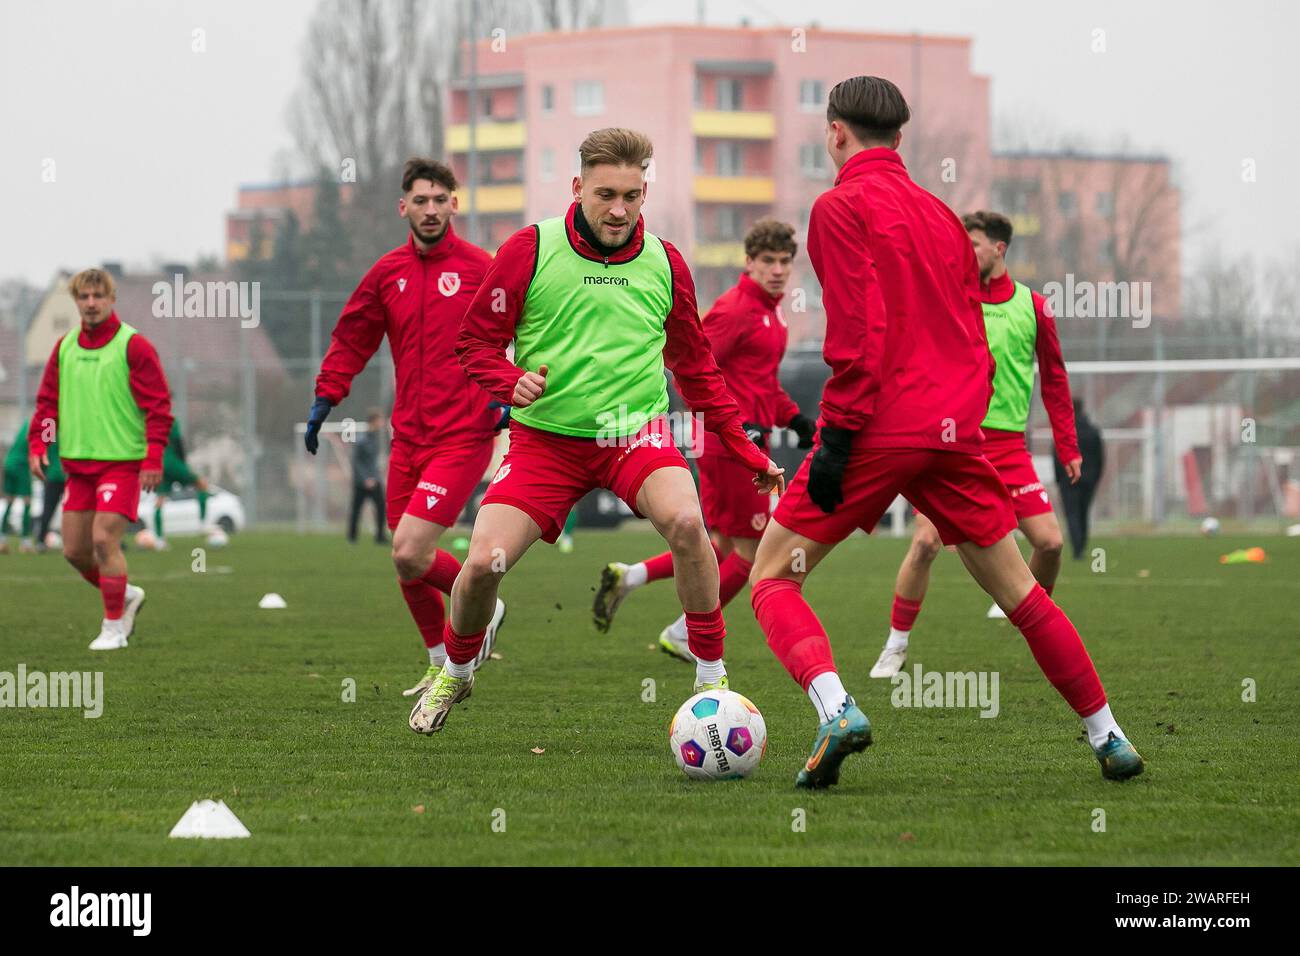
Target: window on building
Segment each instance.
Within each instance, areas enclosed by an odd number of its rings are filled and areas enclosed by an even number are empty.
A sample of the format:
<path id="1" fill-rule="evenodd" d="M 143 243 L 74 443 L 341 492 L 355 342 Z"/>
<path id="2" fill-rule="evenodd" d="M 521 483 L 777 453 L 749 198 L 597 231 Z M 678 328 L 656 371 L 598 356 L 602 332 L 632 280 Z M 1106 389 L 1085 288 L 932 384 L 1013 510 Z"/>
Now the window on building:
<path id="1" fill-rule="evenodd" d="M 549 114 L 554 112 L 554 87 L 549 84 L 541 86 L 541 110 L 543 114 Z"/>
<path id="2" fill-rule="evenodd" d="M 719 78 L 715 85 L 716 108 L 721 111 L 738 111 L 742 109 L 742 82 L 735 78 Z"/>
<path id="3" fill-rule="evenodd" d="M 814 142 L 801 144 L 799 154 L 801 174 L 808 178 L 817 179 L 825 177 L 828 167 L 828 157 L 824 145 Z"/>
<path id="4" fill-rule="evenodd" d="M 541 181 L 552 181 L 555 175 L 554 160 L 554 150 L 550 148 L 546 148 L 540 151 L 539 162 L 539 177 Z"/>
<path id="5" fill-rule="evenodd" d="M 722 206 L 717 209 L 715 223 L 714 238 L 727 241 L 734 241 L 742 239 L 744 230 L 743 213 L 739 208 L 732 206 Z"/>
<path id="6" fill-rule="evenodd" d="M 743 166 L 742 145 L 737 142 L 718 142 L 715 147 L 715 173 L 720 176 L 741 176 Z"/>
<path id="7" fill-rule="evenodd" d="M 1062 191 L 1058 196 L 1058 211 L 1063 215 L 1074 215 L 1077 211 L 1077 203 L 1075 193 L 1071 191 Z"/>
<path id="8" fill-rule="evenodd" d="M 484 93 L 480 99 L 481 114 L 486 118 L 491 118 L 493 114 L 493 96 L 489 93 Z"/>
<path id="9" fill-rule="evenodd" d="M 697 74 L 694 78 L 693 99 L 694 104 L 697 108 L 704 106 L 704 89 L 703 78 Z"/>
<path id="10" fill-rule="evenodd" d="M 1038 182 L 1033 180 L 1007 179 L 994 181 L 992 188 L 992 197 L 993 207 L 1007 215 L 1026 214 L 1030 213 L 1038 195 L 1040 187 Z"/>
<path id="11" fill-rule="evenodd" d="M 1101 192 L 1096 195 L 1095 206 L 1095 211 L 1097 216 L 1105 218 L 1109 218 L 1114 215 L 1114 198 L 1113 193 L 1107 192 Z"/>
<path id="12" fill-rule="evenodd" d="M 574 97 L 574 111 L 576 115 L 593 115 L 603 113 L 605 108 L 603 82 L 599 81 L 580 81 L 575 84 Z"/>
<path id="13" fill-rule="evenodd" d="M 814 112 L 824 109 L 826 104 L 824 86 L 822 80 L 801 80 L 799 88 L 799 104 L 801 109 L 806 112 Z"/>

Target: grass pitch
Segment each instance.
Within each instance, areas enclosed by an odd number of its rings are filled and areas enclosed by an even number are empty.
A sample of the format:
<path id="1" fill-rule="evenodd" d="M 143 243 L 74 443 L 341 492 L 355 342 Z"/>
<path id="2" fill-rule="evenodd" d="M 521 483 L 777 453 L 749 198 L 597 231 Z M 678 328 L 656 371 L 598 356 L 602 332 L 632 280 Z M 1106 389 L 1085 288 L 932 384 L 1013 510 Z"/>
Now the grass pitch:
<path id="1" fill-rule="evenodd" d="M 0 671 L 103 670 L 106 702 L 98 720 L 71 709 L 0 709 L 0 856 L 7 864 L 886 864 L 1247 865 L 1300 863 L 1300 706 L 1300 538 L 1103 539 L 1105 573 L 1067 560 L 1056 595 L 1083 633 L 1122 726 L 1149 762 L 1146 775 L 1121 785 L 1103 781 L 1077 720 L 1041 675 L 1017 631 L 983 617 L 989 603 L 950 553 L 941 557 L 914 633 L 909 669 L 998 672 L 1000 714 L 983 720 L 974 709 L 894 708 L 889 683 L 866 677 L 887 631 L 894 576 L 905 540 L 852 538 L 815 573 L 805 591 L 830 632 L 844 680 L 873 721 L 876 745 L 845 763 L 840 787 L 813 795 L 791 787 L 815 731 L 814 711 L 765 646 L 744 593 L 727 611 L 731 682 L 764 711 L 769 752 L 751 780 L 696 784 L 679 774 L 666 747 L 668 720 L 691 691 L 693 669 L 649 648 L 678 610 L 671 582 L 652 585 L 628 598 L 609 636 L 594 633 L 588 612 L 600 569 L 609 559 L 635 560 L 660 550 L 655 535 L 580 531 L 574 555 L 537 545 L 504 584 L 510 611 L 494 660 L 439 736 L 418 737 L 405 726 L 410 702 L 399 694 L 423 672 L 424 655 L 383 548 L 322 537 L 248 532 L 208 555 L 206 573 L 191 570 L 193 539 L 164 554 L 130 552 L 131 579 L 149 591 L 130 649 L 98 654 L 86 650 L 101 617 L 98 598 L 57 555 L 0 557 Z M 192 801 L 222 798 L 253 832 L 245 841 L 172 840 L 166 834 Z M 1265 565 L 1220 566 L 1219 554 L 1256 543 L 1268 549 Z M 287 610 L 258 610 L 257 599 L 270 590 L 286 597 Z M 1243 701 L 1245 679 L 1254 681 L 1256 701 Z M 642 700 L 647 677 L 655 682 L 655 700 Z"/>

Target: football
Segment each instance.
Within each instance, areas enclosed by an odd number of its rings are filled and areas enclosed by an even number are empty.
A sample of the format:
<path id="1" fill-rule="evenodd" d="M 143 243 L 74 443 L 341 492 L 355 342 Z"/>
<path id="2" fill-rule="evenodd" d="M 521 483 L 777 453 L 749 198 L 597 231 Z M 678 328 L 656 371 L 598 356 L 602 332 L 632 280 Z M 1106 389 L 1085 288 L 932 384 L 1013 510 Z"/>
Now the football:
<path id="1" fill-rule="evenodd" d="M 1220 523 L 1216 517 L 1208 516 L 1202 522 L 1200 526 L 1200 530 L 1203 535 L 1210 536 L 1218 534 L 1220 527 Z"/>
<path id="2" fill-rule="evenodd" d="M 705 780 L 735 779 L 749 776 L 757 767 L 765 752 L 767 737 L 764 719 L 756 706 L 744 696 L 728 690 L 704 691 L 691 697 L 678 709 L 670 726 L 670 748 L 679 768 L 690 778 Z"/>
<path id="3" fill-rule="evenodd" d="M 229 542 L 229 538 L 225 531 L 219 528 L 214 528 L 208 535 L 206 541 L 207 545 L 212 548 L 221 548 L 226 546 Z"/>

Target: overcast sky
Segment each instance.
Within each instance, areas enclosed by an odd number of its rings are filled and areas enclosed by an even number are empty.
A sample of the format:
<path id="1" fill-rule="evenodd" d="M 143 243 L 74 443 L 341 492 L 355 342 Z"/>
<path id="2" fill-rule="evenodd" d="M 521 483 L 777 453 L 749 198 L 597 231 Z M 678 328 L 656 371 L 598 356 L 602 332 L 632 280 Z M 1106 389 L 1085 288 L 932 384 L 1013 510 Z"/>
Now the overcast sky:
<path id="1" fill-rule="evenodd" d="M 276 154 L 292 145 L 285 125 L 286 107 L 298 77 L 301 40 L 315 0 L 192 0 L 188 2 L 81 0 L 7 0 L 0 15 L 0 173 L 0 278 L 20 277 L 44 285 L 56 268 L 117 260 L 142 266 L 157 258 L 186 261 L 224 251 L 224 212 L 234 205 L 238 183 L 267 182 L 276 173 Z M 1300 4 L 1245 0 L 1230 3 L 1126 0 L 1081 4 L 1024 0 L 912 0 L 889 3 L 823 0 L 707 0 L 707 23 L 734 26 L 743 16 L 760 26 L 816 21 L 827 27 L 972 36 L 974 70 L 992 77 L 994 135 L 1009 123 L 1045 124 L 1057 133 L 1081 134 L 1101 148 L 1127 142 L 1132 149 L 1169 155 L 1184 193 L 1185 259 L 1194 262 L 1202 249 L 1270 256 L 1280 247 L 1300 248 L 1300 193 L 1293 166 L 1300 153 L 1300 59 L 1293 47 L 1300 30 Z M 633 23 L 695 22 L 697 0 L 630 0 Z M 1242 182 L 1242 162 L 1256 160 L 1257 182 Z M 1092 53 L 1093 30 L 1105 30 L 1106 53 Z M 194 29 L 205 30 L 206 52 L 192 52 Z M 54 183 L 42 180 L 53 159 Z"/>

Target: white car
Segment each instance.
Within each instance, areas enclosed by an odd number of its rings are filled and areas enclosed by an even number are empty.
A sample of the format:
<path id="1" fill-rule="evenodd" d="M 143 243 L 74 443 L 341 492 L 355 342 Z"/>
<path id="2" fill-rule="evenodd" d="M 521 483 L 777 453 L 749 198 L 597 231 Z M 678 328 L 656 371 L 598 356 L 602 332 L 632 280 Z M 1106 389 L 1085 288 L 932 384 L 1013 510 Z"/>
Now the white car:
<path id="1" fill-rule="evenodd" d="M 210 485 L 206 511 L 206 526 L 200 522 L 197 495 L 195 488 L 173 489 L 167 494 L 163 513 L 164 527 L 167 535 L 200 535 L 213 528 L 220 528 L 228 535 L 245 528 L 246 522 L 242 501 L 238 496 L 215 485 Z M 151 528 L 156 499 L 156 493 L 142 493 L 138 512 L 141 521 Z"/>
<path id="2" fill-rule="evenodd" d="M 212 528 L 219 528 L 229 535 L 245 528 L 246 520 L 242 501 L 238 496 L 215 485 L 210 485 L 210 496 L 207 503 L 207 528 L 203 527 L 199 520 L 197 494 L 193 488 L 175 489 L 167 496 L 164 506 L 164 526 L 168 534 L 187 535 L 199 535 Z M 139 520 L 151 528 L 156 499 L 155 493 L 142 493 L 138 510 Z M 34 483 L 32 499 L 33 513 L 39 514 L 43 506 L 44 484 L 38 481 Z M 51 525 L 52 530 L 61 527 L 61 505 Z"/>

